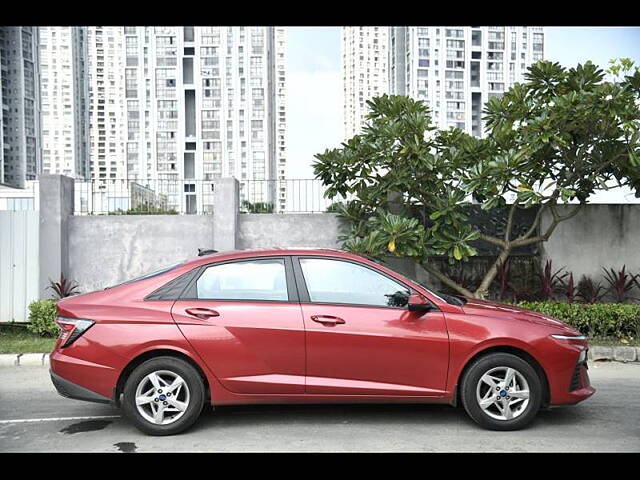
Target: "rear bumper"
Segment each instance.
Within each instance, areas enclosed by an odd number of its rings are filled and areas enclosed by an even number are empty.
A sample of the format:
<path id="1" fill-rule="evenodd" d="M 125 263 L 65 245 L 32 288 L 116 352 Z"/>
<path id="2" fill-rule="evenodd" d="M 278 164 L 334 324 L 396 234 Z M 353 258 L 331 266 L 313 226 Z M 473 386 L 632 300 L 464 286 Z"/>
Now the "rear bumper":
<path id="1" fill-rule="evenodd" d="M 73 345 L 64 350 L 56 349 L 50 354 L 50 373 L 52 382 L 59 394 L 65 397 L 80 400 L 100 403 L 115 404 L 112 394 L 117 381 L 117 371 L 111 366 L 82 359 L 78 353 L 78 347 Z M 83 341 L 82 337 L 79 342 Z"/>
<path id="2" fill-rule="evenodd" d="M 102 396 L 85 388 L 67 380 L 54 373 L 50 369 L 50 374 L 52 382 L 57 391 L 61 396 L 74 399 L 99 403 L 112 403 L 111 399 Z"/>

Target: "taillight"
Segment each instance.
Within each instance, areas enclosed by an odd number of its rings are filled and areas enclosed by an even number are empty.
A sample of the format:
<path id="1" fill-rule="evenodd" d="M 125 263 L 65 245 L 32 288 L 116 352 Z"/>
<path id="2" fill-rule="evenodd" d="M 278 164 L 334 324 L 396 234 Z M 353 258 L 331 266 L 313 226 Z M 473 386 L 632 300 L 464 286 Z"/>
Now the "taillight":
<path id="1" fill-rule="evenodd" d="M 70 318 L 58 316 L 56 319 L 56 323 L 60 326 L 61 330 L 59 337 L 61 344 L 61 348 L 69 346 L 91 327 L 95 322 L 90 320 Z"/>

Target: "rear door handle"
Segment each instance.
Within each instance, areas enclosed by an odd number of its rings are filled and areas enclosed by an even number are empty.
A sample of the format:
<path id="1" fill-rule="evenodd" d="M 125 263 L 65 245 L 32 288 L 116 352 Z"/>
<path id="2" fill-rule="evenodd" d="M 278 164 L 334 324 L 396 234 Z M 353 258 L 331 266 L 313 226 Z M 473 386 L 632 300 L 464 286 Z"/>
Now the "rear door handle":
<path id="1" fill-rule="evenodd" d="M 217 317 L 221 315 L 217 311 L 207 308 L 196 307 L 192 308 L 189 308 L 184 311 L 189 314 L 198 318 L 205 319 L 213 317 Z"/>
<path id="2" fill-rule="evenodd" d="M 338 324 L 343 324 L 347 323 L 341 318 L 335 316 L 327 315 L 312 315 L 311 318 L 314 322 L 320 323 L 326 326 L 334 326 Z"/>

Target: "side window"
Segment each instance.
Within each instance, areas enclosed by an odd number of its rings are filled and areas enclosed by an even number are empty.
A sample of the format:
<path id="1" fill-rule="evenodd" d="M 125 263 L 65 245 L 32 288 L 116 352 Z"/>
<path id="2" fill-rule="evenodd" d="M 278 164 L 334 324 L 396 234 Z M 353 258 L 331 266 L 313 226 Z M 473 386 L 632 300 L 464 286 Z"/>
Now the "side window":
<path id="1" fill-rule="evenodd" d="M 406 307 L 410 293 L 406 287 L 395 281 L 366 267 L 343 261 L 327 259 L 300 259 L 300 263 L 311 302 L 351 304 L 396 307 Z"/>
<path id="2" fill-rule="evenodd" d="M 263 300 L 288 301 L 285 267 L 283 259 L 262 259 L 214 265 L 208 267 L 202 274 L 196 282 L 197 298 L 202 299 L 231 300 Z"/>

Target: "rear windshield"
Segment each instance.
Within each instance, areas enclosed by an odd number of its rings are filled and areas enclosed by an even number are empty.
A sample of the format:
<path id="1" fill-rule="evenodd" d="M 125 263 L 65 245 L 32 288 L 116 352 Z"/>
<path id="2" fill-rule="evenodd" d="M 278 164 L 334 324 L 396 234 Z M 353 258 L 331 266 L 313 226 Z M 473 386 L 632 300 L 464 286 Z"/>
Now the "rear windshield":
<path id="1" fill-rule="evenodd" d="M 137 277 L 115 285 L 110 286 L 105 288 L 105 290 L 111 288 L 124 285 L 133 283 L 155 277 L 161 275 L 170 271 L 176 268 L 185 262 L 180 262 L 153 272 Z"/>

